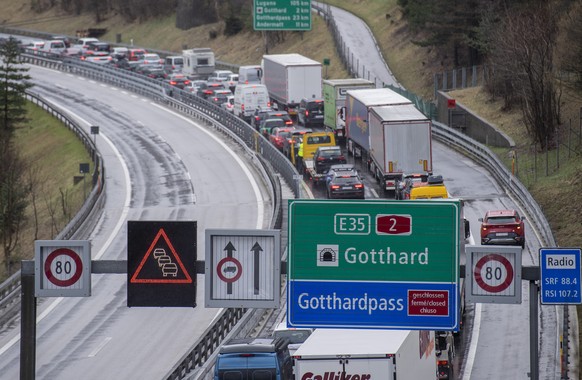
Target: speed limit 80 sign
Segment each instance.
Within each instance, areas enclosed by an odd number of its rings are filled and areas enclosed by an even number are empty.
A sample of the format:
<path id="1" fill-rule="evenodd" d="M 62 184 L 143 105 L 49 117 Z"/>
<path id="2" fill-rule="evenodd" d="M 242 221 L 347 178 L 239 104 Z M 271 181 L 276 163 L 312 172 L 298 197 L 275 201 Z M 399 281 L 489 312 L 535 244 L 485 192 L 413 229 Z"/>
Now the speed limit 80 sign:
<path id="1" fill-rule="evenodd" d="M 476 303 L 494 303 L 517 304 L 521 303 L 521 247 L 507 246 L 466 246 L 467 261 L 466 270 L 465 297 L 469 301 Z"/>
<path id="2" fill-rule="evenodd" d="M 40 297 L 86 297 L 91 295 L 91 262 L 90 241 L 61 240 L 39 240 L 35 242 L 35 296 Z"/>

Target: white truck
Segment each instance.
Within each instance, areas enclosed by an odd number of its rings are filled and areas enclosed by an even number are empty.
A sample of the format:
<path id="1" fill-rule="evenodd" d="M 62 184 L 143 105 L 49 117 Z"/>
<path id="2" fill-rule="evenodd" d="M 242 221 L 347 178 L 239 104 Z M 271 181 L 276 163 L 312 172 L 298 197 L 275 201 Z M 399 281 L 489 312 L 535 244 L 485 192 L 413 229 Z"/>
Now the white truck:
<path id="1" fill-rule="evenodd" d="M 328 130 L 333 131 L 336 135 L 336 140 L 341 141 L 345 138 L 346 105 L 346 95 L 348 90 L 365 89 L 376 88 L 373 82 L 360 78 L 349 78 L 347 79 L 333 79 L 323 80 L 324 117 L 324 127 Z"/>
<path id="2" fill-rule="evenodd" d="M 387 88 L 371 89 L 349 90 L 346 95 L 346 124 L 347 152 L 355 157 L 361 157 L 367 161 L 367 165 L 380 185 L 381 189 L 388 195 L 395 196 L 396 185 L 402 178 L 402 173 L 415 173 L 432 172 L 431 131 L 431 121 L 416 109 L 410 100 Z M 375 119 L 371 112 L 373 108 L 377 108 Z"/>
<path id="3" fill-rule="evenodd" d="M 322 96 L 322 64 L 299 54 L 286 54 L 264 55 L 262 63 L 263 73 L 262 81 L 267 87 L 272 102 L 277 105 L 277 109 L 286 111 L 292 116 L 296 115 L 298 106 L 302 99 L 320 99 Z"/>
<path id="4" fill-rule="evenodd" d="M 304 343 L 298 349 L 293 356 L 295 363 L 294 371 L 296 380 L 355 379 L 363 380 L 403 380 L 436 379 L 436 371 L 435 338 L 434 331 L 398 330 L 362 330 L 316 329 Z"/>
<path id="5" fill-rule="evenodd" d="M 215 57 L 213 51 L 209 48 L 193 48 L 193 49 L 182 50 L 183 62 L 182 72 L 191 79 L 205 79 L 213 73 L 215 69 Z"/>

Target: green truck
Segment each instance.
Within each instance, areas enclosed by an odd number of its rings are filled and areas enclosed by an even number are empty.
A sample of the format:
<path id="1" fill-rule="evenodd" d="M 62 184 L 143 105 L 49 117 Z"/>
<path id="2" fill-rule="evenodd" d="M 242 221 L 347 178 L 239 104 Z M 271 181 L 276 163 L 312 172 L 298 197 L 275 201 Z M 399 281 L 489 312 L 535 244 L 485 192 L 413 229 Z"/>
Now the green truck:
<path id="1" fill-rule="evenodd" d="M 324 113 L 324 125 L 327 130 L 333 131 L 336 136 L 336 140 L 343 140 L 345 136 L 346 107 L 345 106 L 346 92 L 349 90 L 375 88 L 374 82 L 359 78 L 351 78 L 349 79 L 332 79 L 323 81 Z"/>

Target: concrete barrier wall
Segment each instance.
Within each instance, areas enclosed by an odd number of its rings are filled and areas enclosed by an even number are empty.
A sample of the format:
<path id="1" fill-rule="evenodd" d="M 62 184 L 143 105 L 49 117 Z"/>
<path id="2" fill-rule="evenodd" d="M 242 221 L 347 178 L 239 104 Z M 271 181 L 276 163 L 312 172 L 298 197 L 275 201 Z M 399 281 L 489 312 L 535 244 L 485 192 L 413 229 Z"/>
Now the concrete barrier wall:
<path id="1" fill-rule="evenodd" d="M 494 126 L 490 124 L 485 120 L 476 115 L 469 109 L 457 101 L 455 109 L 450 110 L 448 107 L 448 100 L 452 99 L 446 92 L 437 91 L 437 121 L 456 129 L 481 143 L 489 146 L 498 147 L 510 148 L 515 146 L 515 142 L 508 136 Z"/>

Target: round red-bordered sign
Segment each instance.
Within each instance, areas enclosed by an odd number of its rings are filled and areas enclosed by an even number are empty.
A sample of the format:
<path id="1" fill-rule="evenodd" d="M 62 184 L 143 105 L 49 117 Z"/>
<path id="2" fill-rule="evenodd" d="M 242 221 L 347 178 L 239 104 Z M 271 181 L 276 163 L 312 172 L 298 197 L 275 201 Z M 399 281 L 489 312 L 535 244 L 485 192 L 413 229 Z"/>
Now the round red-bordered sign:
<path id="1" fill-rule="evenodd" d="M 226 257 L 218 262 L 217 269 L 217 274 L 220 279 L 228 283 L 232 283 L 236 281 L 241 277 L 242 273 L 242 266 L 239 261 L 234 258 L 230 257 Z M 232 277 L 227 277 L 222 273 L 221 269 L 226 263 L 231 263 L 235 265 L 236 269 L 236 274 Z"/>
<path id="2" fill-rule="evenodd" d="M 503 291 L 507 289 L 513 281 L 514 274 L 513 267 L 510 261 L 505 257 L 501 255 L 497 254 L 488 254 L 479 259 L 476 264 L 473 272 L 475 280 L 478 286 L 484 290 L 491 293 L 498 293 Z M 499 284 L 494 286 L 487 284 L 485 279 L 482 278 L 481 272 L 484 266 L 491 261 L 496 261 L 500 263 L 505 269 L 506 273 L 506 277 L 504 281 Z"/>
<path id="3" fill-rule="evenodd" d="M 82 274 L 83 270 L 83 264 L 80 256 L 74 251 L 68 248 L 59 248 L 52 252 L 48 255 L 45 261 L 44 268 L 45 275 L 48 280 L 53 284 L 60 287 L 66 287 L 74 285 L 80 278 Z M 52 263 L 61 256 L 66 256 L 70 258 L 74 261 L 75 265 L 74 272 L 72 272 L 70 277 L 65 279 L 60 279 L 56 277 L 52 270 Z"/>

